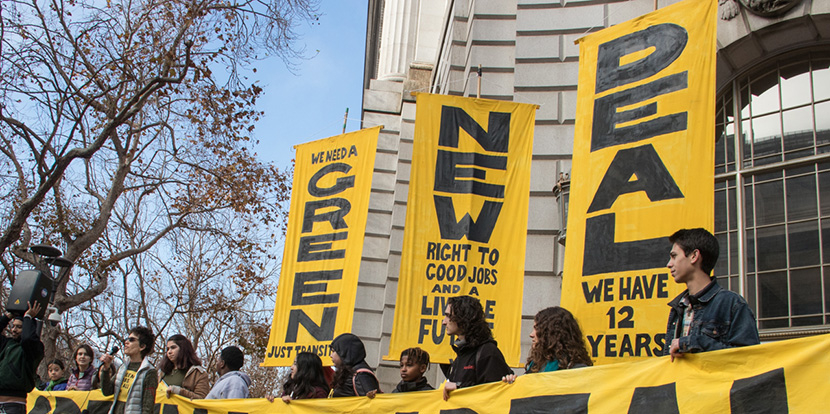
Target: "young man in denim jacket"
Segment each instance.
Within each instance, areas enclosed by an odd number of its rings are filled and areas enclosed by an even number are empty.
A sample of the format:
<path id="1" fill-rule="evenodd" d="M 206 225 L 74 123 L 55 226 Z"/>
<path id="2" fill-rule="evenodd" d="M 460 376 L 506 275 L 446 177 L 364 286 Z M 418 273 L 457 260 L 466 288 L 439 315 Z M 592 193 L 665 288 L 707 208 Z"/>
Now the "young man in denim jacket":
<path id="1" fill-rule="evenodd" d="M 668 238 L 673 245 L 667 265 L 676 283 L 686 283 L 687 289 L 669 303 L 670 311 L 663 355 L 670 355 L 672 361 L 686 353 L 695 353 L 756 344 L 760 343 L 755 318 L 745 300 L 739 295 L 731 291 L 722 289 L 710 275 L 719 256 L 719 245 L 717 239 L 705 229 L 680 229 Z"/>

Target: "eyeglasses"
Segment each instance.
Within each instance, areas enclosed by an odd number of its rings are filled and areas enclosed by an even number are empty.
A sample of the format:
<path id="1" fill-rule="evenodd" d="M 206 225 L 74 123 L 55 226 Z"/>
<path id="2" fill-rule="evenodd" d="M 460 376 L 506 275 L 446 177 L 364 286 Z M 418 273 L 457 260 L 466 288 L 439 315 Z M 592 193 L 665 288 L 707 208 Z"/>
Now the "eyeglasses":
<path id="1" fill-rule="evenodd" d="M 127 337 L 124 342 L 130 342 L 130 343 L 138 341 L 138 338 L 134 337 Z"/>

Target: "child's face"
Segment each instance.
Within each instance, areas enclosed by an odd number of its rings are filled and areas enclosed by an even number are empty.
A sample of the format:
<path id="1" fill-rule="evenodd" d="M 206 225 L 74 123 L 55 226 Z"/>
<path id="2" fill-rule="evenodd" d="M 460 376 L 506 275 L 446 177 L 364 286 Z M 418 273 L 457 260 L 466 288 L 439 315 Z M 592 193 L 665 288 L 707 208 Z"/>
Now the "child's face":
<path id="1" fill-rule="evenodd" d="M 403 356 L 400 361 L 400 371 L 402 380 L 408 382 L 413 382 L 418 380 L 423 374 L 426 370 L 426 364 L 417 364 L 409 360 L 408 356 Z"/>
<path id="2" fill-rule="evenodd" d="M 50 364 L 48 367 L 48 375 L 50 379 L 54 381 L 60 379 L 63 375 L 63 371 L 58 365 L 54 364 Z"/>

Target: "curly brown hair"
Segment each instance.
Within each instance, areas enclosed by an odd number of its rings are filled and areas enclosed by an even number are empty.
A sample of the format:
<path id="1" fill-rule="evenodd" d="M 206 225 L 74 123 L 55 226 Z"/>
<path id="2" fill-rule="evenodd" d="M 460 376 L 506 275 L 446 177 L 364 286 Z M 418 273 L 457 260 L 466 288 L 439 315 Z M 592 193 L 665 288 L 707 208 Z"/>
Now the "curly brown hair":
<path id="1" fill-rule="evenodd" d="M 559 364 L 559 369 L 569 369 L 578 364 L 593 365 L 585 345 L 581 330 L 576 320 L 568 310 L 560 307 L 549 307 L 537 313 L 534 319 L 534 327 L 537 341 L 532 347 L 527 360 L 527 372 L 538 372 L 543 369 L 546 363 L 556 360 Z"/>

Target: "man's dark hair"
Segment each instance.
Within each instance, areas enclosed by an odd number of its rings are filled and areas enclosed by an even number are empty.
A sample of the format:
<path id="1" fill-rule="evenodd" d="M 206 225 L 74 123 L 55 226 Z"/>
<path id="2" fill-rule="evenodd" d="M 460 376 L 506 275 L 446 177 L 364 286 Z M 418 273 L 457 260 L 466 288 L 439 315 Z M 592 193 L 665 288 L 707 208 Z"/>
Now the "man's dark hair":
<path id="1" fill-rule="evenodd" d="M 221 351 L 220 355 L 225 364 L 229 369 L 231 371 L 237 371 L 243 366 L 244 362 L 244 354 L 238 347 L 234 346 L 230 346 L 225 348 Z"/>
<path id="2" fill-rule="evenodd" d="M 701 255 L 701 270 L 711 277 L 711 273 L 718 259 L 719 253 L 719 244 L 717 238 L 704 228 L 695 228 L 693 229 L 680 229 L 669 237 L 670 242 L 679 246 L 684 252 L 686 256 L 690 255 L 694 250 L 698 250 Z"/>
<path id="3" fill-rule="evenodd" d="M 148 355 L 153 351 L 154 347 L 155 336 L 150 328 L 141 326 L 137 326 L 132 328 L 129 332 L 131 334 L 135 334 L 139 341 L 139 344 L 145 346 L 143 350 L 141 350 L 141 357 L 144 358 Z"/>
<path id="4" fill-rule="evenodd" d="M 467 295 L 448 298 L 448 303 L 451 307 L 450 320 L 457 324 L 467 343 L 471 346 L 477 346 L 493 338 L 489 325 L 486 321 L 483 308 L 478 299 Z"/>

